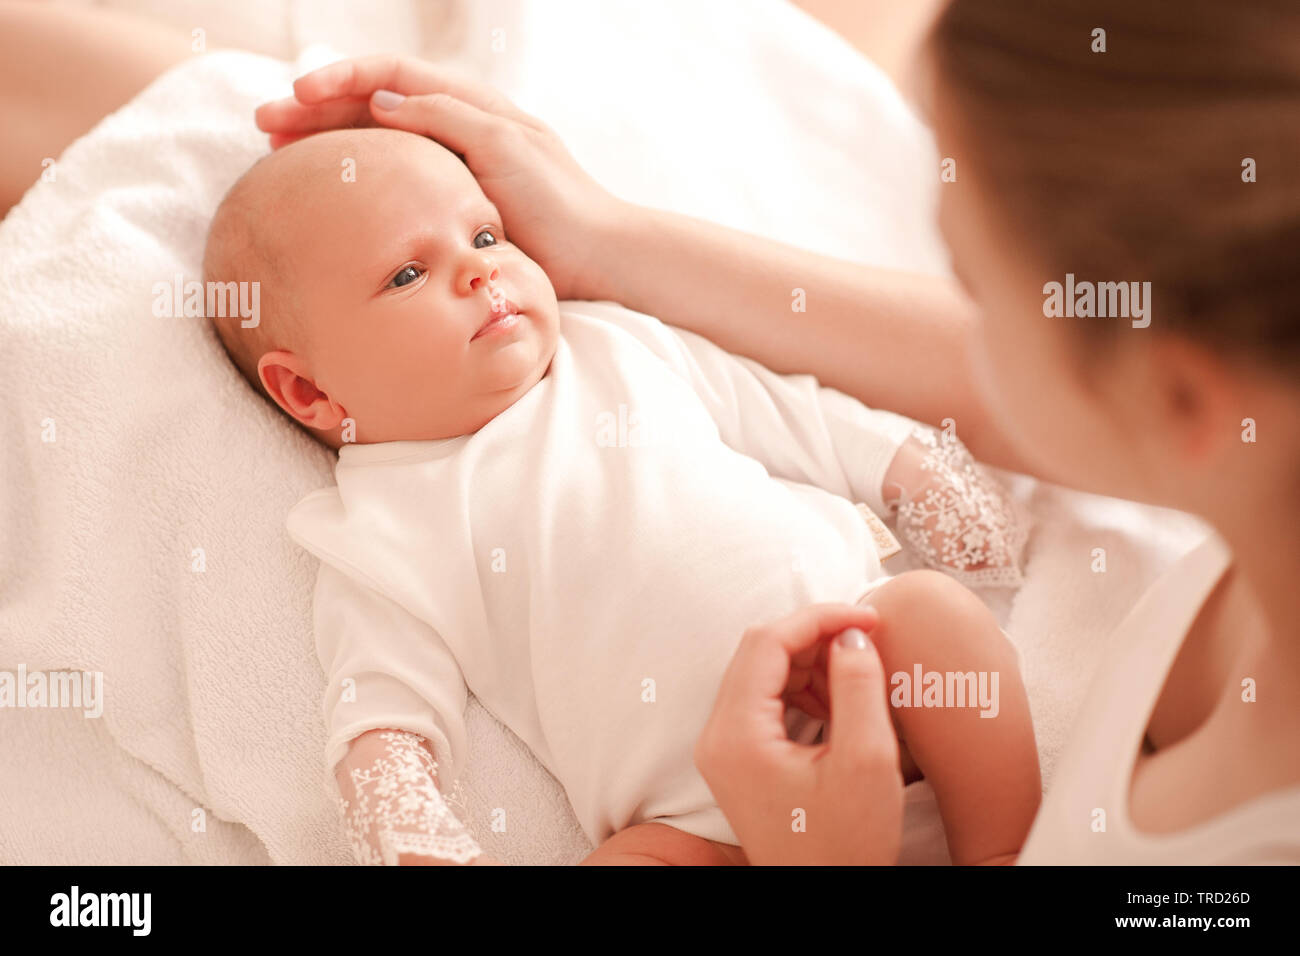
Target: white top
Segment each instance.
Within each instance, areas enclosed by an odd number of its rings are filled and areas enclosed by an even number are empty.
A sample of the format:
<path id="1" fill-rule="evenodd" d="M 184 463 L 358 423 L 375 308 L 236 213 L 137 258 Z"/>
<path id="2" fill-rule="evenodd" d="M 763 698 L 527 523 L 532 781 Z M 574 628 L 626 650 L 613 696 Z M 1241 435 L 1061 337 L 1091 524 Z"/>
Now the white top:
<path id="1" fill-rule="evenodd" d="M 1184 865 L 1300 863 L 1300 786 L 1265 794 L 1183 831 L 1156 834 L 1138 831 L 1128 814 L 1131 779 L 1152 712 L 1181 646 L 1205 602 L 1231 562 L 1231 552 L 1217 535 L 1213 535 L 1166 571 L 1138 603 L 1110 640 L 1111 654 L 1092 685 L 1076 721 L 1077 730 L 1060 759 L 1056 773 L 1019 858 L 1021 864 Z M 1213 771 L 1208 771 L 1202 784 L 1213 786 Z M 1104 811 L 1104 830 L 1100 829 L 1098 811 Z"/>
<path id="2" fill-rule="evenodd" d="M 327 680 L 328 766 L 342 758 L 352 737 L 372 728 L 391 727 L 422 735 L 435 745 L 441 779 L 453 779 L 464 766 L 466 689 L 525 742 L 564 787 L 585 832 L 596 844 L 625 826 L 656 819 L 712 840 L 738 842 L 693 764 L 694 744 L 712 708 L 720 679 L 744 630 L 816 601 L 854 602 L 883 574 L 875 535 L 880 521 L 854 506 L 861 501 L 880 514 L 883 474 L 915 423 L 894 414 L 874 411 L 806 376 L 780 376 L 694 336 L 613 304 L 565 303 L 554 364 L 538 385 L 472 436 L 342 447 L 334 487 L 308 494 L 287 517 L 290 535 L 322 560 L 315 598 L 315 640 Z"/>

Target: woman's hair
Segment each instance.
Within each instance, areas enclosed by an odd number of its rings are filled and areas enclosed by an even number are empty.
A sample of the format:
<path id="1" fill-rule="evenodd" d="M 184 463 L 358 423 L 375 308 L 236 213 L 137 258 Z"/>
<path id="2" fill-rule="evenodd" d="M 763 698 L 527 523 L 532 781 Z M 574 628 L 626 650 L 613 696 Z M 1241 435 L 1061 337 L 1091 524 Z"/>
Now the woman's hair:
<path id="1" fill-rule="evenodd" d="M 1300 369 L 1300 27 L 1300 1 L 1284 0 L 954 0 L 935 22 L 927 47 L 941 120 L 969 153 L 956 156 L 958 171 L 970 170 L 1003 225 L 1018 237 L 1031 268 L 1051 270 L 1044 280 L 1063 281 L 1066 271 L 1093 282 L 1151 281 L 1152 331 L 1173 332 L 1201 343 L 1290 371 Z M 1101 320 L 1070 323 L 1084 335 L 1130 327 L 1128 323 Z"/>

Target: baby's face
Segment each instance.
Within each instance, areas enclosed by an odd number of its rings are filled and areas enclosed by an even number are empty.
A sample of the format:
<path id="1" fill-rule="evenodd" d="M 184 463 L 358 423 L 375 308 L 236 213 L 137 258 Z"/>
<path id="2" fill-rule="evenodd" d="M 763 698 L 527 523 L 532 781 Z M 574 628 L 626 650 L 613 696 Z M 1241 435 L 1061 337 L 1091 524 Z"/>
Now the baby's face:
<path id="1" fill-rule="evenodd" d="M 463 163 L 443 147 L 411 133 L 378 129 L 319 134 L 284 148 L 283 161 L 296 163 L 301 186 L 281 221 L 266 224 L 281 231 L 277 243 L 285 261 L 278 281 L 286 282 L 300 329 L 290 351 L 302 367 L 289 382 L 311 398 L 305 379 L 345 418 L 354 419 L 357 442 L 445 438 L 472 433 L 515 402 L 545 375 L 557 345 L 559 321 L 555 291 L 542 269 L 506 239 L 499 214 Z M 263 376 L 278 360 L 273 351 L 260 359 Z"/>

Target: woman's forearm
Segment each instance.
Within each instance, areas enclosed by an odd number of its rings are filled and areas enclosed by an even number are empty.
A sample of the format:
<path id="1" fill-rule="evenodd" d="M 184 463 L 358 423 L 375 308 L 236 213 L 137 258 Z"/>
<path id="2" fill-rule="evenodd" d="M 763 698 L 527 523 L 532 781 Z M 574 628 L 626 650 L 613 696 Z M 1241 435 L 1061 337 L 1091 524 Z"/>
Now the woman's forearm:
<path id="1" fill-rule="evenodd" d="M 46 172 L 47 161 L 56 158 L 71 142 L 150 83 L 159 74 L 192 53 L 190 36 L 140 17 L 115 11 L 40 3 L 0 0 L 0 122 L 6 133 L 5 147 L 0 153 L 0 217 Z"/>
<path id="2" fill-rule="evenodd" d="M 970 356 L 978 319 L 971 303 L 952 279 L 878 269 L 828 257 L 682 215 L 630 205 L 598 242 L 583 282 L 588 298 L 613 300 L 705 336 L 727 350 L 751 357 L 781 373 L 805 372 L 871 406 L 888 409 L 936 426 L 952 418 L 958 433 L 979 459 L 1020 471 L 1026 467 L 998 429 L 976 385 Z"/>

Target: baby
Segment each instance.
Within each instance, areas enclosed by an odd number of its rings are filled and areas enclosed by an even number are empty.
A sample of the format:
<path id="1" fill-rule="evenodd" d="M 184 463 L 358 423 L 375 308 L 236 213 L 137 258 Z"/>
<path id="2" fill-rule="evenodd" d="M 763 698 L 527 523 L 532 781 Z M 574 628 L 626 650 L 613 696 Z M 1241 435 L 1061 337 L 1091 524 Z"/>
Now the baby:
<path id="1" fill-rule="evenodd" d="M 1020 845 L 1040 798 L 1037 756 L 1015 654 L 983 604 L 950 576 L 978 583 L 1016 583 L 1021 535 L 1002 498 L 957 444 L 894 414 L 872 410 L 806 376 L 780 376 L 647 316 L 607 303 L 558 303 L 546 274 L 506 237 L 497 211 L 457 156 L 416 134 L 374 128 L 315 134 L 260 160 L 227 194 L 213 220 L 204 261 L 205 280 L 260 282 L 260 316 L 212 319 L 227 352 L 248 380 L 309 432 L 339 452 L 335 486 L 307 495 L 287 517 L 291 536 L 321 561 L 314 601 L 314 631 L 326 682 L 327 754 L 354 847 L 361 862 L 482 862 L 476 839 L 440 797 L 465 765 L 467 691 L 522 739 L 563 786 L 599 861 L 744 862 L 735 836 L 692 761 L 722 675 L 745 629 L 812 603 L 872 601 L 882 619 L 873 636 L 885 664 L 908 777 L 924 774 L 934 787 L 955 863 L 985 862 Z M 896 507 L 902 537 L 947 576 L 924 570 L 888 576 L 880 564 L 900 547 L 878 516 Z M 786 712 L 791 737 L 812 743 L 824 728 L 808 706 Z"/>

